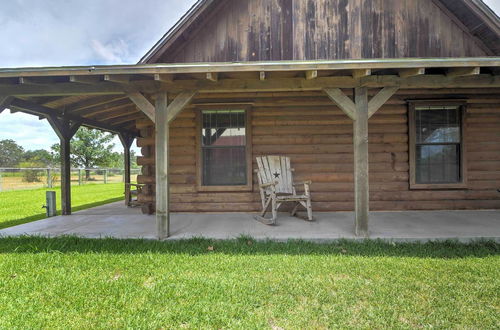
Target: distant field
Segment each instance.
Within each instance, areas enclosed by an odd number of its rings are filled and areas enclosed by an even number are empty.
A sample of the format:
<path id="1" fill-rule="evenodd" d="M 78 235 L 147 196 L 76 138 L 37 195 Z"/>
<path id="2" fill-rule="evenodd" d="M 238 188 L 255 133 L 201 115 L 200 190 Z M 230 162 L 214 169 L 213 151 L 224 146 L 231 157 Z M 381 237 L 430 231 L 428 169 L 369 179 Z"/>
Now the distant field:
<path id="1" fill-rule="evenodd" d="M 0 229 L 45 218 L 45 210 L 41 208 L 45 203 L 45 193 L 48 189 L 56 191 L 57 199 L 57 207 L 60 212 L 60 189 L 58 187 L 53 189 L 41 188 L 37 189 L 0 192 Z M 124 187 L 123 183 L 116 183 L 104 184 L 88 184 L 80 186 L 72 186 L 72 206 L 74 211 L 84 209 L 117 201 L 124 199 Z"/>
<path id="2" fill-rule="evenodd" d="M 22 172 L 12 173 L 8 173 L 4 172 L 0 173 L 0 192 L 5 191 L 29 189 L 46 188 L 47 186 L 47 176 L 46 171 L 40 171 L 39 180 L 32 182 L 27 182 L 24 178 Z M 90 181 L 85 181 L 84 177 L 84 184 L 100 183 L 104 183 L 104 174 L 92 174 Z M 124 180 L 121 174 L 110 173 L 108 176 L 108 183 L 120 183 Z M 71 180 L 72 185 L 79 185 L 79 179 L 78 174 L 72 173 Z M 57 173 L 53 178 L 53 185 L 55 186 L 60 184 L 60 177 Z M 136 181 L 137 174 L 133 174 L 131 177 L 132 181 Z"/>

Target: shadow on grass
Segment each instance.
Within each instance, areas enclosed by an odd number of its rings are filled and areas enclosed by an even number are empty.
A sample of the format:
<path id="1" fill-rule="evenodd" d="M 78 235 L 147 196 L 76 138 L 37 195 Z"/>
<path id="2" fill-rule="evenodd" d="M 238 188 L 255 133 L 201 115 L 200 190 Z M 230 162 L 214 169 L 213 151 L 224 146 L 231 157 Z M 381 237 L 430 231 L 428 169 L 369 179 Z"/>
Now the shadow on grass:
<path id="1" fill-rule="evenodd" d="M 271 241 L 256 241 L 248 237 L 242 237 L 232 240 L 214 240 L 199 238 L 174 241 L 135 240 L 101 239 L 87 239 L 67 236 L 56 238 L 32 237 L 10 237 L 0 238 L 0 253 L 101 253 L 124 254 L 143 254 L 147 253 L 164 254 L 179 254 L 196 255 L 217 254 L 240 255 L 270 255 L 274 254 L 291 255 L 329 255 L 375 257 L 383 256 L 396 257 L 435 258 L 446 259 L 472 257 L 483 257 L 500 255 L 500 244 L 490 241 L 481 241 L 465 244 L 454 241 L 419 243 L 388 243 L 380 241 L 370 240 L 362 242 L 346 241 L 324 244 L 302 241 L 277 242 Z"/>
<path id="2" fill-rule="evenodd" d="M 46 217 L 46 213 L 45 212 L 37 214 L 28 217 L 2 222 L 0 224 L 0 229 L 2 229 L 27 223 L 47 218 Z M 72 207 L 72 211 L 75 212 L 95 207 L 107 204 L 124 200 L 124 197 L 118 197 L 109 199 L 86 204 Z M 57 213 L 60 215 L 60 212 Z"/>

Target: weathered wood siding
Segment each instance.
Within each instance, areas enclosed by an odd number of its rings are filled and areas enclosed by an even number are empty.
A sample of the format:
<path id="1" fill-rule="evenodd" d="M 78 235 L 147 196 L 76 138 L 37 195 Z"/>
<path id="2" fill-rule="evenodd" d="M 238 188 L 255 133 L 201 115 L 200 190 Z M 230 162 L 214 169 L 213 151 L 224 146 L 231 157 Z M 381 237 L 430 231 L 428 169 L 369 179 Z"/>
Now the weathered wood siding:
<path id="1" fill-rule="evenodd" d="M 446 91 L 406 90 L 400 91 L 369 120 L 370 160 L 370 206 L 372 210 L 459 209 L 477 209 L 500 208 L 500 143 L 500 90 L 450 90 Z M 258 155 L 278 154 L 290 156 L 297 181 L 309 179 L 313 180 L 312 191 L 313 207 L 315 211 L 352 210 L 354 205 L 353 182 L 352 122 L 321 93 L 306 92 L 293 94 L 277 93 L 243 94 L 225 95 L 232 102 L 253 100 L 254 104 L 251 111 L 252 125 L 253 158 Z M 463 97 L 468 99 L 465 140 L 467 150 L 468 190 L 421 191 L 409 191 L 408 130 L 408 118 L 407 99 L 449 98 L 450 97 Z M 256 185 L 253 192 L 209 193 L 197 193 L 196 186 L 195 110 L 188 108 L 173 122 L 171 130 L 171 211 L 257 211 L 261 205 Z M 139 123 L 145 137 L 138 140 L 138 145 L 143 148 L 143 157 L 139 157 L 139 164 L 144 164 L 144 176 L 139 177 L 139 182 L 154 183 L 153 153 L 154 129 L 145 127 L 152 124 Z M 140 198 L 146 202 L 154 201 L 154 186 L 150 186 Z M 224 100 L 222 95 L 200 95 L 199 102 Z"/>
<path id="2" fill-rule="evenodd" d="M 427 57 L 456 57 L 483 56 L 487 54 L 478 43 L 449 12 L 443 10 L 432 0 L 232 0 L 207 18 L 198 30 L 189 32 L 184 40 L 156 62 L 201 62 L 336 59 L 386 58 Z"/>

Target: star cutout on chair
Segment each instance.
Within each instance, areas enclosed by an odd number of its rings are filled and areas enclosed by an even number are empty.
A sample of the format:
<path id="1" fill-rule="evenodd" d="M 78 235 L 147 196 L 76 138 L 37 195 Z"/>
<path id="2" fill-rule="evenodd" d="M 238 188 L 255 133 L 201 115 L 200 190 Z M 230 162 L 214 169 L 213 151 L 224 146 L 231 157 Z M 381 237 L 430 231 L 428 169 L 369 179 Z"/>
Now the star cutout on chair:
<path id="1" fill-rule="evenodd" d="M 279 178 L 280 174 L 280 173 L 277 172 L 273 174 L 275 178 Z"/>

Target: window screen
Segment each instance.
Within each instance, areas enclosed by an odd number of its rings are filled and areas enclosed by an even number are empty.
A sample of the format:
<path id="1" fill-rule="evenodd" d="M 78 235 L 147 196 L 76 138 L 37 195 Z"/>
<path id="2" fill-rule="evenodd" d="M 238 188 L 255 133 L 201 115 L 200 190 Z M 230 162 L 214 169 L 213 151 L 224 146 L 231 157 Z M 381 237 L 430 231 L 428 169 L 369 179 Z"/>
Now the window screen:
<path id="1" fill-rule="evenodd" d="M 201 152 L 202 162 L 202 184 L 205 186 L 222 186 L 247 185 L 246 134 L 246 119 L 245 110 L 211 110 L 202 112 Z"/>
<path id="2" fill-rule="evenodd" d="M 458 183 L 462 182 L 461 173 L 461 163 L 462 119 L 460 106 L 416 106 L 415 111 L 415 179 L 417 184 L 443 184 Z"/>

